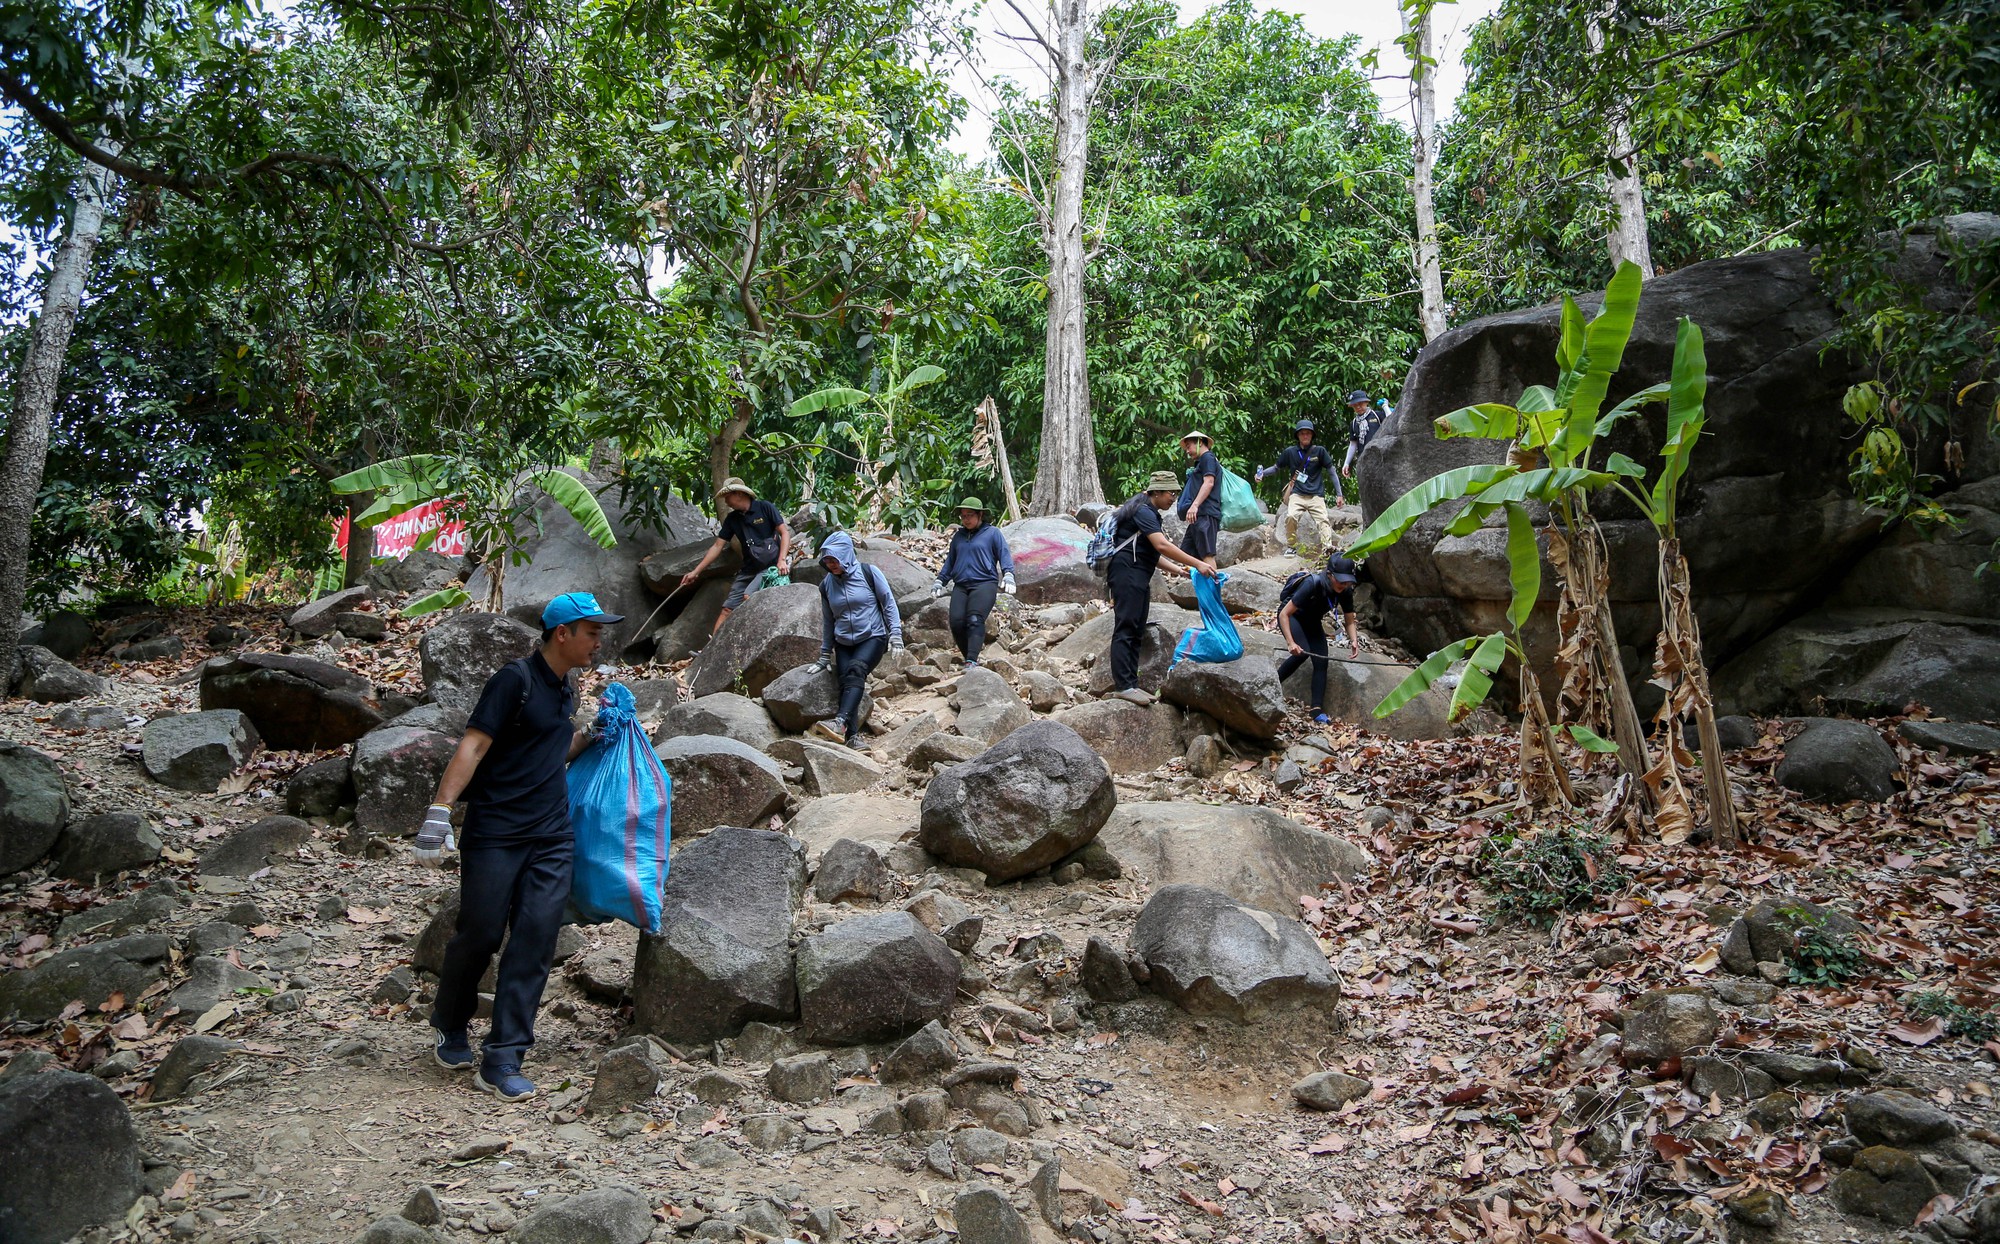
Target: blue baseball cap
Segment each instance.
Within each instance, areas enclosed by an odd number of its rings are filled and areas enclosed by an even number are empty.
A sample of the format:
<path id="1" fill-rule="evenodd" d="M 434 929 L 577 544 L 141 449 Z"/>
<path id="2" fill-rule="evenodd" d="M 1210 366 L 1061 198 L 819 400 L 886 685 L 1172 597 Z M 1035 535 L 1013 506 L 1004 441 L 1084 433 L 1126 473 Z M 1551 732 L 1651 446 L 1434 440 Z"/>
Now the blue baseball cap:
<path id="1" fill-rule="evenodd" d="M 605 612 L 592 593 L 572 592 L 557 596 L 545 608 L 542 614 L 542 623 L 545 630 L 583 620 L 595 620 L 608 625 L 623 622 L 623 616 Z"/>

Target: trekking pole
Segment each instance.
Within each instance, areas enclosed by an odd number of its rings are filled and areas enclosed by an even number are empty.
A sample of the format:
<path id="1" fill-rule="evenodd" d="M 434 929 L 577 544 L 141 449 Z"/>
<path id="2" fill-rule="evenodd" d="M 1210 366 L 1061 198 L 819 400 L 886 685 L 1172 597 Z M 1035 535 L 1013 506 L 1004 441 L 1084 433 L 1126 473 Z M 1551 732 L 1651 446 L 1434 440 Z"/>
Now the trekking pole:
<path id="1" fill-rule="evenodd" d="M 641 636 L 645 633 L 658 613 L 677 595 L 689 585 L 684 582 L 668 594 L 652 612 L 641 626 L 640 630 Z"/>

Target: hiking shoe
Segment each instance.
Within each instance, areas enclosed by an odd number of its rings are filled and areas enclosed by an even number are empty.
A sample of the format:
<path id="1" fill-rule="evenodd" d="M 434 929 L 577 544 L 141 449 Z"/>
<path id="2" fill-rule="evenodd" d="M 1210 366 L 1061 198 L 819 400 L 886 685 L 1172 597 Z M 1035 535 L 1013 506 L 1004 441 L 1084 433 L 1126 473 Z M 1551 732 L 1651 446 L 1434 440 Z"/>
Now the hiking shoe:
<path id="1" fill-rule="evenodd" d="M 1284 555 L 1288 557 L 1298 557 L 1300 555 L 1296 547 L 1288 546 L 1284 549 Z"/>
<path id="2" fill-rule="evenodd" d="M 1140 706 L 1148 706 L 1155 702 L 1155 697 L 1142 689 L 1136 687 L 1111 692 L 1112 696 Z"/>
<path id="3" fill-rule="evenodd" d="M 435 1039 L 433 1051 L 433 1058 L 437 1065 L 448 1070 L 459 1071 L 473 1068 L 477 1060 L 470 1046 L 467 1034 L 462 1030 L 454 1034 L 448 1034 L 440 1030 L 434 1030 Z"/>
<path id="4" fill-rule="evenodd" d="M 503 1065 L 495 1067 L 482 1067 L 476 1076 L 476 1087 L 508 1102 L 520 1101 L 534 1096 L 537 1091 L 536 1086 L 522 1075 L 518 1065 Z"/>
<path id="5" fill-rule="evenodd" d="M 968 660 L 963 663 L 961 672 L 967 672 L 981 667 L 977 660 Z"/>
<path id="6" fill-rule="evenodd" d="M 1322 712 L 1314 715 L 1312 719 L 1314 724 L 1323 726 L 1332 725 L 1332 720 L 1326 713 Z"/>
<path id="7" fill-rule="evenodd" d="M 816 722 L 812 727 L 812 732 L 825 740 L 836 743 L 844 743 L 846 739 L 846 732 L 838 719 L 829 719 Z"/>

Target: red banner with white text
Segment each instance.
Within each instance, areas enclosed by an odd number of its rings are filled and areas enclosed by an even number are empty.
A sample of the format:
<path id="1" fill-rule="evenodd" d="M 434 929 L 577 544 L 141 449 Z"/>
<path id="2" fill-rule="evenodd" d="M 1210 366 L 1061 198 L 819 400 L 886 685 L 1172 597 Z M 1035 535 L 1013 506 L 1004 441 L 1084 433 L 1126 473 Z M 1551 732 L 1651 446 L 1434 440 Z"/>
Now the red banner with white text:
<path id="1" fill-rule="evenodd" d="M 443 501 L 431 501 L 374 526 L 373 556 L 377 559 L 402 559 L 411 553 L 428 532 L 437 531 L 437 536 L 427 545 L 431 550 L 449 557 L 462 556 L 465 552 L 465 524 L 459 520 L 447 520 Z M 335 543 L 342 557 L 346 557 L 350 529 L 348 516 L 343 516 L 335 526 Z"/>

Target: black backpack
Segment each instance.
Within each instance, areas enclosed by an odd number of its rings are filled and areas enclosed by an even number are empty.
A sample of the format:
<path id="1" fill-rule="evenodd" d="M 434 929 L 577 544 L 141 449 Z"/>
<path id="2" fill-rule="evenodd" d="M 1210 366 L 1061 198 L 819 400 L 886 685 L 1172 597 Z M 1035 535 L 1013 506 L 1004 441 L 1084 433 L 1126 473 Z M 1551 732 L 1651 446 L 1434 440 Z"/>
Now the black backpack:
<path id="1" fill-rule="evenodd" d="M 1318 577 L 1318 571 L 1302 570 L 1290 574 L 1282 587 L 1279 599 L 1280 610 L 1309 585 L 1309 581 Z"/>

